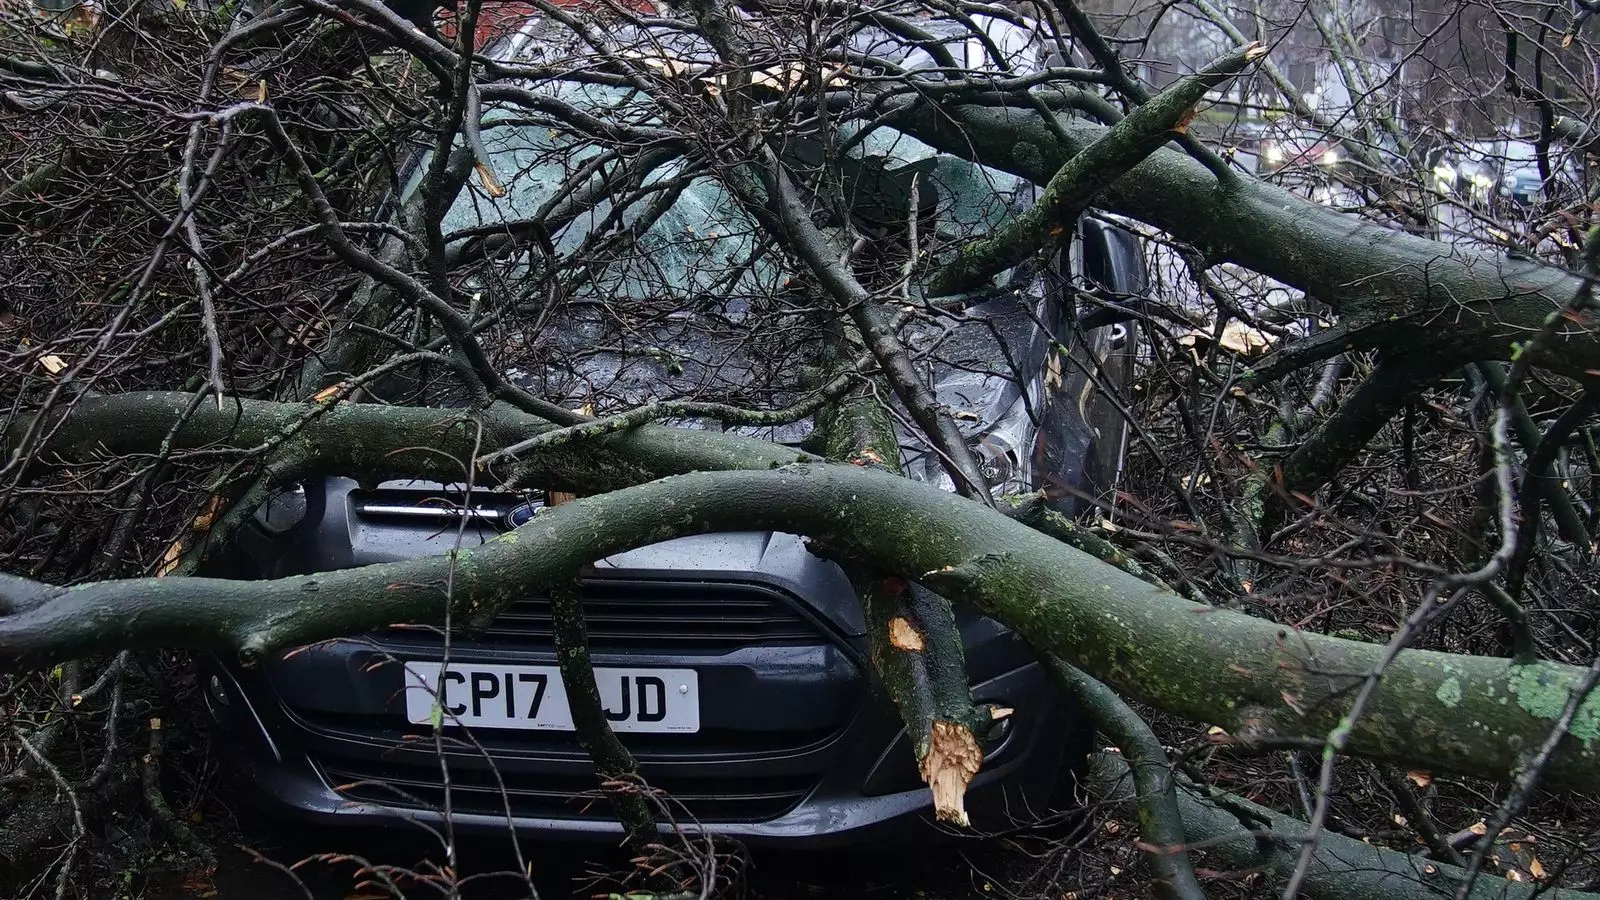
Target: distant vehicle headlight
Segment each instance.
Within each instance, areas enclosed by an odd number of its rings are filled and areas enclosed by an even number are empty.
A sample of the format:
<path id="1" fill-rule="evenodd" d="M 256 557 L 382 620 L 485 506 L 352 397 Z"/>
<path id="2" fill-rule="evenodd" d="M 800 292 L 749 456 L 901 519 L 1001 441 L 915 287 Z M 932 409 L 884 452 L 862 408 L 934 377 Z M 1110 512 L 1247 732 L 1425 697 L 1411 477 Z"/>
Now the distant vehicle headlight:
<path id="1" fill-rule="evenodd" d="M 1471 182 L 1475 187 L 1486 189 L 1490 187 L 1494 184 L 1494 180 L 1488 175 L 1481 173 L 1475 173 L 1471 178 Z"/>
<path id="2" fill-rule="evenodd" d="M 1273 165 L 1277 165 L 1283 163 L 1285 159 L 1285 155 L 1283 150 L 1278 144 L 1269 144 L 1265 149 L 1263 156 L 1266 162 Z"/>
<path id="3" fill-rule="evenodd" d="M 1341 156 L 1337 149 L 1329 148 L 1323 152 L 1320 158 L 1321 165 L 1331 167 L 1338 165 L 1341 161 Z"/>
<path id="4" fill-rule="evenodd" d="M 1447 164 L 1438 164 L 1433 169 L 1433 173 L 1436 178 L 1443 182 L 1454 182 L 1458 176 L 1457 170 L 1453 167 Z"/>

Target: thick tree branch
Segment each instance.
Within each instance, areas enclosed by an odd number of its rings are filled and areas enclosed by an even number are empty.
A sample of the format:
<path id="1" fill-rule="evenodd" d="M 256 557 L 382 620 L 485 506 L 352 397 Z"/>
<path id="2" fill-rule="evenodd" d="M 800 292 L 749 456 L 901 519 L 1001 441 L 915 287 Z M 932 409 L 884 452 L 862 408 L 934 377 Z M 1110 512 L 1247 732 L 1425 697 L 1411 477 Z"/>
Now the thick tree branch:
<path id="1" fill-rule="evenodd" d="M 1464 869 L 1418 856 L 1385 849 L 1331 832 L 1321 833 L 1302 887 L 1303 896 L 1316 900 L 1435 900 L 1452 895 L 1467 880 Z M 1189 844 L 1201 848 L 1228 869 L 1262 871 L 1282 880 L 1294 866 L 1300 844 L 1310 836 L 1310 825 L 1229 793 L 1200 791 L 1187 784 L 1177 793 L 1177 803 Z M 1600 895 L 1551 887 L 1540 882 L 1479 879 L 1467 896 L 1472 900 L 1531 900 L 1542 896 L 1554 900 L 1600 900 Z M 1127 762 L 1108 754 L 1097 754 L 1091 762 L 1090 790 L 1097 798 L 1131 806 L 1137 799 L 1129 779 Z"/>
<path id="2" fill-rule="evenodd" d="M 1071 234 L 1072 223 L 1102 189 L 1177 135 L 1185 134 L 1195 107 L 1209 91 L 1267 53 L 1261 44 L 1250 44 L 1213 61 L 1198 73 L 1186 77 L 1137 108 L 1082 151 L 1071 156 L 1049 180 L 1037 205 L 992 235 L 962 248 L 957 258 L 935 273 L 928 284 L 929 296 L 943 296 L 973 289 L 999 272 L 1019 264 L 1031 254 L 1058 243 L 1063 235 Z"/>
<path id="3" fill-rule="evenodd" d="M 1550 313 L 1567 305 L 1581 288 L 1581 280 L 1569 272 L 1529 259 L 1431 240 L 1311 203 L 1277 187 L 1243 176 L 1225 189 L 1204 166 L 1179 153 L 1162 148 L 1104 189 L 1096 200 L 1104 209 L 1144 221 L 1200 248 L 1211 260 L 1233 262 L 1305 291 L 1343 315 L 1415 325 L 1400 350 L 1452 356 L 1462 362 L 1477 359 L 1510 359 L 1518 346 L 1540 332 Z M 1103 137 L 1107 128 L 1064 116 L 1051 127 L 1034 111 L 1020 108 L 950 105 L 933 108 L 912 101 L 890 100 L 887 121 L 942 151 L 998 168 L 1043 184 L 1070 158 Z M 1564 320 L 1551 338 L 1530 349 L 1529 363 L 1575 376 L 1600 367 L 1600 327 Z"/>
<path id="4" fill-rule="evenodd" d="M 643 856 L 648 853 L 648 845 L 657 838 L 657 823 L 646 799 L 641 792 L 634 758 L 616 735 L 607 719 L 592 664 L 585 618 L 579 586 L 575 579 L 566 579 L 554 585 L 549 592 L 558 665 L 578 738 L 594 765 L 602 787 L 615 807 L 625 832 L 630 850 Z"/>
<path id="5" fill-rule="evenodd" d="M 1392 418 L 1448 367 L 1419 355 L 1387 357 L 1377 365 L 1365 382 L 1322 423 L 1283 461 L 1280 487 L 1284 492 L 1310 494 L 1332 479 Z"/>
<path id="6" fill-rule="evenodd" d="M 1411 650 L 1399 652 L 1356 722 L 1345 721 L 1351 694 L 1386 654 L 1382 646 L 1293 631 L 1287 626 L 1182 600 L 984 507 L 915 481 L 846 465 L 793 465 L 774 470 L 688 474 L 556 506 L 522 528 L 459 556 L 448 597 L 459 621 L 482 621 L 518 597 L 544 589 L 585 561 L 680 535 L 723 530 L 777 530 L 812 536 L 879 569 L 916 579 L 952 599 L 969 603 L 1132 698 L 1188 718 L 1222 725 L 1244 740 L 1300 739 L 1345 727 L 1348 752 L 1378 760 L 1504 778 L 1522 765 L 1524 751 L 1543 742 L 1582 675 L 1576 667 Z M 245 664 L 257 664 L 272 650 L 361 631 L 379 624 L 442 619 L 446 560 L 431 558 L 269 581 L 240 582 L 193 578 L 115 580 L 52 591 L 52 598 L 0 619 L 0 661 L 13 670 L 130 647 L 164 646 L 238 651 Z M 1543 775 L 1547 786 L 1589 787 L 1600 777 L 1600 698 L 1590 698 L 1578 711 Z"/>
<path id="7" fill-rule="evenodd" d="M 73 464 L 156 453 L 171 431 L 171 450 L 232 460 L 277 444 L 301 458 L 300 477 L 343 472 L 374 480 L 403 475 L 449 481 L 460 480 L 463 461 L 473 459 L 475 431 L 465 426 L 473 419 L 482 423 L 484 454 L 557 429 L 556 425 L 500 402 L 481 410 L 391 406 L 375 404 L 305 404 L 229 399 L 220 411 L 209 403 L 192 410 L 193 395 L 173 392 L 81 397 L 71 409 L 49 413 L 46 436 L 35 454 L 34 465 Z M 533 485 L 589 491 L 610 490 L 674 473 L 735 468 L 770 468 L 813 457 L 801 452 L 750 438 L 647 424 L 585 440 L 548 445 L 520 456 L 521 474 Z M 33 418 L 18 418 L 3 437 L 8 450 L 32 427 Z"/>
<path id="8" fill-rule="evenodd" d="M 851 565 L 851 578 L 864 612 L 873 664 L 912 739 L 919 772 L 931 790 L 937 819 L 965 826 L 970 824 L 964 806 L 965 790 L 984 762 L 983 740 L 995 722 L 1011 712 L 973 704 L 963 641 L 949 601 L 909 581 L 866 566 Z M 899 445 L 886 408 L 872 395 L 853 397 L 817 415 L 818 430 L 830 456 L 857 465 L 899 474 Z M 843 348 L 834 346 L 836 363 Z"/>
<path id="9" fill-rule="evenodd" d="M 1155 893 L 1165 900 L 1204 900 L 1205 894 L 1198 882 L 1187 854 L 1184 826 L 1178 806 L 1173 769 L 1165 749 L 1145 721 L 1104 684 L 1057 658 L 1048 661 L 1058 680 L 1092 713 L 1103 735 L 1121 750 L 1132 772 L 1141 836 L 1147 846 L 1146 854 L 1156 878 Z"/>
<path id="10" fill-rule="evenodd" d="M 919 771 L 931 790 L 937 818 L 964 826 L 969 823 L 963 800 L 967 786 L 980 769 L 984 756 L 981 742 L 995 722 L 1010 715 L 1013 710 L 978 706 L 972 701 L 961 639 L 949 601 L 898 577 L 863 572 L 853 578 L 867 622 L 872 661 L 911 736 Z"/>

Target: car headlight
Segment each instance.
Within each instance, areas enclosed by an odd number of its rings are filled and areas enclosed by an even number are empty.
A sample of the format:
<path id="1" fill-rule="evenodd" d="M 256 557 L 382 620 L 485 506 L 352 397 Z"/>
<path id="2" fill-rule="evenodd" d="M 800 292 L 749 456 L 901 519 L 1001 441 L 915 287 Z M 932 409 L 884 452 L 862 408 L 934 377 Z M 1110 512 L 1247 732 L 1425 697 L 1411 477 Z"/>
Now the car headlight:
<path id="1" fill-rule="evenodd" d="M 1324 166 L 1330 167 L 1338 165 L 1341 161 L 1341 157 L 1339 153 L 1336 149 L 1331 148 L 1324 151 L 1320 158 L 1320 163 Z"/>
<path id="2" fill-rule="evenodd" d="M 1002 434 L 991 433 L 978 438 L 973 448 L 975 458 L 994 495 L 998 496 L 1025 492 L 1029 490 L 1024 473 L 1024 468 L 1020 454 Z"/>
<path id="3" fill-rule="evenodd" d="M 1482 173 L 1477 173 L 1471 176 L 1471 183 L 1476 187 L 1485 189 L 1491 187 L 1494 183 L 1492 178 Z"/>
<path id="4" fill-rule="evenodd" d="M 1031 461 L 1017 448 L 1029 441 L 1029 434 L 1018 429 L 1016 421 L 1004 421 L 990 429 L 968 437 L 967 441 L 973 457 L 995 497 L 1032 491 Z M 956 492 L 956 485 L 936 454 L 930 452 L 908 468 L 906 474 L 915 479 L 929 483 L 945 491 Z M 1028 421 L 1025 417 L 1020 423 L 1026 428 Z"/>
<path id="5" fill-rule="evenodd" d="M 1444 182 L 1454 182 L 1458 176 L 1457 170 L 1448 164 L 1438 164 L 1433 169 L 1433 173 L 1436 178 Z"/>
<path id="6" fill-rule="evenodd" d="M 1266 147 L 1264 154 L 1264 159 L 1270 164 L 1276 165 L 1284 162 L 1285 158 L 1285 154 L 1281 147 L 1275 144 L 1271 144 Z"/>

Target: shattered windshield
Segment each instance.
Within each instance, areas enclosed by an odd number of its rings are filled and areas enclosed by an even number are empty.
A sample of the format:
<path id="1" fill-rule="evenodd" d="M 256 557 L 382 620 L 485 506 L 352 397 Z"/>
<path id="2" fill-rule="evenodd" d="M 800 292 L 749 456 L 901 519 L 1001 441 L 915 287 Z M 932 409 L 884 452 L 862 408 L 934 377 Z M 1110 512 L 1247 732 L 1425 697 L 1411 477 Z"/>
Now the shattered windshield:
<path id="1" fill-rule="evenodd" d="M 687 171 L 682 157 L 641 148 L 629 156 L 605 149 L 553 121 L 533 121 L 525 110 L 487 108 L 481 135 L 504 195 L 495 196 L 474 178 L 443 217 L 453 247 L 492 246 L 474 266 L 470 284 L 522 326 L 507 334 L 511 374 L 542 393 L 603 411 L 663 398 L 684 397 L 776 406 L 791 402 L 811 385 L 821 341 L 805 290 L 714 173 Z M 997 227 L 1032 203 L 1033 187 L 1014 176 L 939 153 L 921 141 L 884 127 L 859 134 L 853 127 L 839 133 L 847 152 L 843 188 L 857 227 L 882 238 L 904 228 L 913 194 L 922 213 L 921 253 L 957 245 Z M 994 352 L 1000 330 L 971 322 L 913 336 L 943 359 L 935 387 L 972 430 L 1003 412 L 988 407 L 1015 402 L 1016 364 L 1042 351 L 1027 348 L 1031 318 L 1012 314 L 1004 340 L 1020 342 L 1018 354 Z M 540 88 L 575 106 L 604 112 L 608 119 L 647 121 L 649 102 L 620 87 L 572 84 Z M 649 168 L 632 192 L 598 191 L 590 203 L 583 187 L 623 171 L 624 164 Z M 768 439 L 798 440 L 810 426 L 800 423 L 780 429 L 749 429 Z M 1021 313 L 1012 272 L 992 291 Z M 527 223 L 559 221 L 552 234 L 531 233 Z M 816 148 L 789 148 L 803 166 Z M 1024 293 L 1038 300 L 1037 279 L 1024 279 Z M 726 396 L 730 383 L 743 388 L 738 397 Z"/>

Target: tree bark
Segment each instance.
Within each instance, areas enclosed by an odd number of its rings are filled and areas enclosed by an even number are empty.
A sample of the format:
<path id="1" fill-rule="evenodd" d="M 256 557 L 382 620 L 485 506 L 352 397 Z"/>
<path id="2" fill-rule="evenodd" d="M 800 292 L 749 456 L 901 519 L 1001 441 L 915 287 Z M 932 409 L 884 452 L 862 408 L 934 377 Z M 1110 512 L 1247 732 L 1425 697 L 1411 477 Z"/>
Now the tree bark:
<path id="1" fill-rule="evenodd" d="M 1033 253 L 1056 244 L 1061 236 L 1071 233 L 1074 221 L 1100 190 L 1173 138 L 1186 133 L 1187 124 L 1205 93 L 1266 54 L 1266 47 L 1252 43 L 1214 61 L 1197 74 L 1186 77 L 1136 109 L 1092 143 L 1071 157 L 1050 177 L 1036 206 L 988 237 L 963 247 L 958 256 L 929 279 L 928 295 L 939 296 L 970 290 L 999 272 L 1019 264 Z"/>
<path id="2" fill-rule="evenodd" d="M 812 536 L 875 567 L 921 582 L 951 599 L 968 603 L 1134 699 L 1196 721 L 1220 724 L 1245 741 L 1319 740 L 1336 728 L 1349 731 L 1348 752 L 1381 761 L 1500 778 L 1517 772 L 1527 751 L 1540 745 L 1583 675 L 1575 666 L 1407 650 L 1386 668 L 1381 687 L 1360 721 L 1345 721 L 1351 689 L 1377 665 L 1384 647 L 1296 631 L 1288 626 L 1186 601 L 973 502 L 903 478 L 847 465 L 799 464 L 771 470 L 687 474 L 559 505 L 523 527 L 457 557 L 451 596 L 446 597 L 445 559 L 429 558 L 270 581 L 243 582 L 194 578 L 109 581 L 39 593 L 21 578 L 0 585 L 0 604 L 18 611 L 0 618 L 0 666 L 17 670 L 133 646 L 236 650 L 246 665 L 257 665 L 270 651 L 398 622 L 439 620 L 448 601 L 458 621 L 484 621 L 516 598 L 545 589 L 589 560 L 681 535 L 731 530 L 775 530 Z M 1545 775 L 1547 786 L 1589 789 L 1600 779 L 1600 696 L 1584 702 Z M 13 595 L 30 592 L 28 603 L 12 604 Z"/>
<path id="3" fill-rule="evenodd" d="M 1312 493 L 1336 476 L 1398 412 L 1420 395 L 1425 386 L 1441 374 L 1445 367 L 1414 357 L 1382 360 L 1365 381 L 1283 461 L 1280 489 L 1284 492 Z M 1263 522 L 1263 533 L 1276 526 Z"/>
<path id="4" fill-rule="evenodd" d="M 1146 222 L 1200 248 L 1212 262 L 1233 262 L 1308 292 L 1343 316 L 1374 323 L 1364 331 L 1368 342 L 1405 354 L 1425 350 L 1462 361 L 1510 358 L 1519 344 L 1539 332 L 1549 314 L 1569 303 L 1582 286 L 1578 276 L 1534 260 L 1435 241 L 1331 210 L 1246 176 L 1224 185 L 1198 161 L 1162 148 L 1099 193 L 1101 208 Z M 916 100 L 888 100 L 888 122 L 942 151 L 1044 184 L 1068 159 L 1107 135 L 1107 127 L 1059 116 L 1052 128 L 1039 113 L 1022 106 L 934 105 Z M 1530 363 L 1577 377 L 1600 366 L 1600 329 L 1564 321 L 1552 339 L 1533 349 Z"/>
<path id="5" fill-rule="evenodd" d="M 1121 750 L 1131 770 L 1136 797 L 1136 815 L 1150 864 L 1156 877 L 1155 894 L 1164 900 L 1204 900 L 1205 894 L 1197 880 L 1186 849 L 1184 825 L 1178 805 L 1175 774 L 1165 749 L 1146 723 L 1111 690 L 1092 677 L 1056 658 L 1048 661 L 1057 678 L 1093 714 L 1102 734 Z"/>
<path id="6" fill-rule="evenodd" d="M 970 824 L 964 805 L 965 791 L 984 761 L 982 741 L 995 723 L 1012 711 L 977 706 L 972 699 L 963 641 L 948 600 L 898 577 L 864 566 L 850 564 L 852 582 L 863 608 L 872 662 L 910 735 L 920 775 L 931 790 L 936 818 L 964 826 Z M 886 409 L 871 395 L 853 397 L 817 416 L 819 432 L 831 458 L 899 475 L 899 445 Z"/>
<path id="7" fill-rule="evenodd" d="M 1301 893 L 1312 900 L 1438 900 L 1455 896 L 1466 875 L 1463 869 L 1415 855 L 1385 849 L 1325 830 L 1321 832 Z M 1301 843 L 1311 834 L 1309 824 L 1221 791 L 1204 798 L 1189 785 L 1177 791 L 1177 805 L 1189 844 L 1203 845 L 1206 853 L 1231 869 L 1261 871 L 1281 880 L 1295 867 Z M 1600 900 L 1600 894 L 1568 890 L 1534 882 L 1518 882 L 1492 877 L 1479 877 L 1466 897 L 1470 900 L 1531 900 L 1539 896 L 1559 900 Z M 1109 754 L 1097 754 L 1091 761 L 1089 787 L 1097 799 L 1132 807 L 1136 798 L 1125 761 Z"/>
<path id="8" fill-rule="evenodd" d="M 606 717 L 591 659 L 585 618 L 579 586 L 574 578 L 552 586 L 550 596 L 558 665 L 579 741 L 593 763 L 602 788 L 617 811 L 630 851 L 647 857 L 649 844 L 657 838 L 657 824 L 638 776 L 636 761 L 615 733 Z"/>
<path id="9" fill-rule="evenodd" d="M 34 452 L 35 465 L 88 463 L 104 458 L 155 454 L 170 432 L 173 451 L 198 451 L 229 458 L 229 452 L 241 456 L 273 445 L 304 460 L 298 475 L 347 474 L 374 482 L 399 475 L 457 481 L 474 452 L 477 421 L 484 427 L 480 452 L 485 455 L 559 426 L 499 402 L 480 410 L 357 404 L 282 403 L 229 399 L 221 410 L 208 403 L 189 413 L 193 395 L 179 392 L 156 392 L 79 398 L 70 409 L 50 412 L 43 439 Z M 737 468 L 770 468 L 816 457 L 766 442 L 734 435 L 643 424 L 630 430 L 538 449 L 518 458 L 519 471 L 533 485 L 600 492 L 682 472 Z M 34 421 L 26 417 L 17 419 L 4 436 L 7 455 L 15 452 Z"/>
<path id="10" fill-rule="evenodd" d="M 965 791 L 984 761 L 982 741 L 996 722 L 1010 715 L 1013 710 L 973 704 L 962 642 L 949 601 L 897 577 L 875 577 L 867 572 L 853 579 L 867 622 L 872 660 L 911 737 L 920 775 L 931 790 L 937 818 L 964 826 L 970 824 L 964 805 Z"/>

